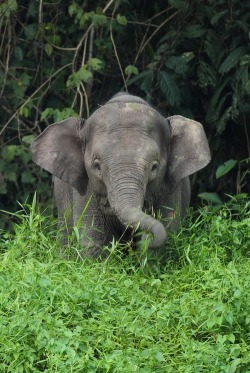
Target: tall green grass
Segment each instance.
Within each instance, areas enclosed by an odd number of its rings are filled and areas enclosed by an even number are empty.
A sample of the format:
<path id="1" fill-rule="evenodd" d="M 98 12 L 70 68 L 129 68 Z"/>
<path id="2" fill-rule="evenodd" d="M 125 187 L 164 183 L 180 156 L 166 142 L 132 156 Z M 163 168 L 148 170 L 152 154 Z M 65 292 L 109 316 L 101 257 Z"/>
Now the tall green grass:
<path id="1" fill-rule="evenodd" d="M 125 255 L 119 254 L 119 246 L 113 243 L 110 255 L 106 261 L 96 262 L 91 260 L 65 259 L 61 256 L 57 230 L 54 221 L 40 213 L 34 199 L 31 206 L 27 205 L 16 216 L 17 222 L 12 233 L 1 231 L 0 242 L 0 372 L 68 372 L 140 372 L 144 373 L 159 372 L 200 372 L 237 373 L 250 372 L 250 230 L 249 201 L 240 196 L 218 210 L 203 208 L 196 217 L 192 213 L 183 228 L 168 237 L 167 249 L 169 253 L 167 262 L 148 265 L 146 260 L 142 260 L 131 254 Z M 78 252 L 79 246 L 77 238 L 71 241 L 72 251 Z"/>

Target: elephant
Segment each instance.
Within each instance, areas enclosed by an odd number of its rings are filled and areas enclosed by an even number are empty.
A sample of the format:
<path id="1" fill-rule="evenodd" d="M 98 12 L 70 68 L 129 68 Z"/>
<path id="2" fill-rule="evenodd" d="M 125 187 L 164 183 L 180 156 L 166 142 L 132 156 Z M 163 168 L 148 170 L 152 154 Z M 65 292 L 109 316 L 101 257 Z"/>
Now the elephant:
<path id="1" fill-rule="evenodd" d="M 32 159 L 38 165 L 54 175 L 54 193 L 58 214 L 59 225 L 63 230 L 63 235 L 67 240 L 67 233 L 76 225 L 80 226 L 81 242 L 85 255 L 97 258 L 104 256 L 104 249 L 114 239 L 126 242 L 133 239 L 136 230 L 151 237 L 148 250 L 164 249 L 167 236 L 166 231 L 176 229 L 180 222 L 185 216 L 190 203 L 190 187 L 189 176 L 207 165 L 210 160 L 210 151 L 203 127 L 199 122 L 177 115 L 165 118 L 154 108 L 140 97 L 123 92 L 115 95 L 102 106 L 92 113 L 88 119 L 72 117 L 48 126 L 31 144 Z"/>

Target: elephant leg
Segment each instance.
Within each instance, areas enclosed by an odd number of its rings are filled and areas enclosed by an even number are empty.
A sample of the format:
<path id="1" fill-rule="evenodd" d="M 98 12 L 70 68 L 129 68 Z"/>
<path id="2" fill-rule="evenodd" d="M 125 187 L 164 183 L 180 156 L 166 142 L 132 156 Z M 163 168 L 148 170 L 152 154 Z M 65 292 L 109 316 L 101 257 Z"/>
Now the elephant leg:
<path id="1" fill-rule="evenodd" d="M 188 177 L 186 178 L 184 178 L 181 183 L 181 218 L 184 218 L 186 215 L 187 214 L 190 203 L 191 194 L 191 190 L 190 181 Z"/>
<path id="2" fill-rule="evenodd" d="M 82 196 L 75 189 L 73 192 L 73 206 L 74 226 L 77 227 L 80 233 L 80 241 L 82 248 L 80 254 L 83 258 L 87 256 L 91 257 L 104 259 L 107 255 L 104 246 L 109 244 L 111 242 L 114 235 L 113 227 L 112 218 L 106 215 L 100 208 L 98 203 L 94 197 L 92 196 L 90 191 L 87 191 L 86 195 Z"/>
<path id="3" fill-rule="evenodd" d="M 83 248 L 80 252 L 80 255 L 98 257 L 101 252 L 101 247 L 104 241 L 104 237 L 103 216 L 99 213 L 94 201 L 90 201 L 90 193 L 86 195 L 82 196 L 73 188 L 70 185 L 55 177 L 54 180 L 54 191 L 57 209 L 58 211 L 58 227 L 60 234 L 60 239 L 63 247 L 61 252 L 65 252 L 65 248 L 69 245 L 69 237 L 71 236 L 74 227 L 78 230 L 80 237 L 80 243 Z"/>
<path id="4" fill-rule="evenodd" d="M 188 207 L 189 207 L 191 191 L 190 190 L 190 183 L 189 178 L 184 178 L 178 185 L 175 190 L 172 194 L 163 193 L 163 197 L 161 201 L 159 210 L 162 222 L 168 230 L 172 231 L 176 229 L 179 225 L 182 219 L 186 216 Z"/>
<path id="5" fill-rule="evenodd" d="M 72 209 L 73 197 L 73 188 L 68 184 L 56 177 L 54 177 L 54 193 L 58 214 L 58 228 L 60 232 L 61 236 L 61 241 L 64 247 L 68 244 L 68 236 L 72 229 L 73 225 L 73 213 Z"/>

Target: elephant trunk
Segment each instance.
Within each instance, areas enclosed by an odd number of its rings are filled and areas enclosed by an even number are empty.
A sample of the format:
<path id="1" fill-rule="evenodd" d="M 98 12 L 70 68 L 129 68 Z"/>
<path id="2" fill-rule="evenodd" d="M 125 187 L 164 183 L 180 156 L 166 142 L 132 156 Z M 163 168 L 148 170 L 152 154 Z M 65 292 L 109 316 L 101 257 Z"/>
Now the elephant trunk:
<path id="1" fill-rule="evenodd" d="M 126 206 L 125 208 L 120 208 L 117 214 L 120 221 L 124 224 L 129 226 L 133 228 L 137 228 L 139 226 L 141 230 L 145 231 L 153 235 L 153 239 L 150 243 L 150 248 L 155 248 L 159 247 L 165 243 L 166 237 L 166 231 L 162 223 L 149 215 L 145 214 L 141 209 L 130 206 Z"/>
<path id="2" fill-rule="evenodd" d="M 113 187 L 108 189 L 108 198 L 110 206 L 115 212 L 120 222 L 125 225 L 135 229 L 139 227 L 142 230 L 152 234 L 154 239 L 150 243 L 149 248 L 157 248 L 164 244 L 166 237 L 166 232 L 165 228 L 161 222 L 149 215 L 148 215 L 141 210 L 144 202 L 145 188 L 144 184 L 136 176 L 135 180 L 131 180 L 131 172 L 129 176 L 130 177 L 121 179 L 117 181 L 112 180 Z"/>

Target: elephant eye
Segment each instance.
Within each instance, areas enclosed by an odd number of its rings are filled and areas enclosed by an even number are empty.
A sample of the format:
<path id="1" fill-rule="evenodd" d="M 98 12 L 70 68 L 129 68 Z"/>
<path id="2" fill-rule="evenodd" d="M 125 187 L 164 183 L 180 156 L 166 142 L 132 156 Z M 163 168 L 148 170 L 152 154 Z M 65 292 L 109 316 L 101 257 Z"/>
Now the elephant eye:
<path id="1" fill-rule="evenodd" d="M 101 170 L 101 167 L 99 159 L 95 159 L 93 162 L 93 168 L 97 170 Z"/>
<path id="2" fill-rule="evenodd" d="M 158 161 L 154 161 L 151 166 L 151 172 L 153 172 L 153 171 L 157 170 L 158 166 Z"/>

